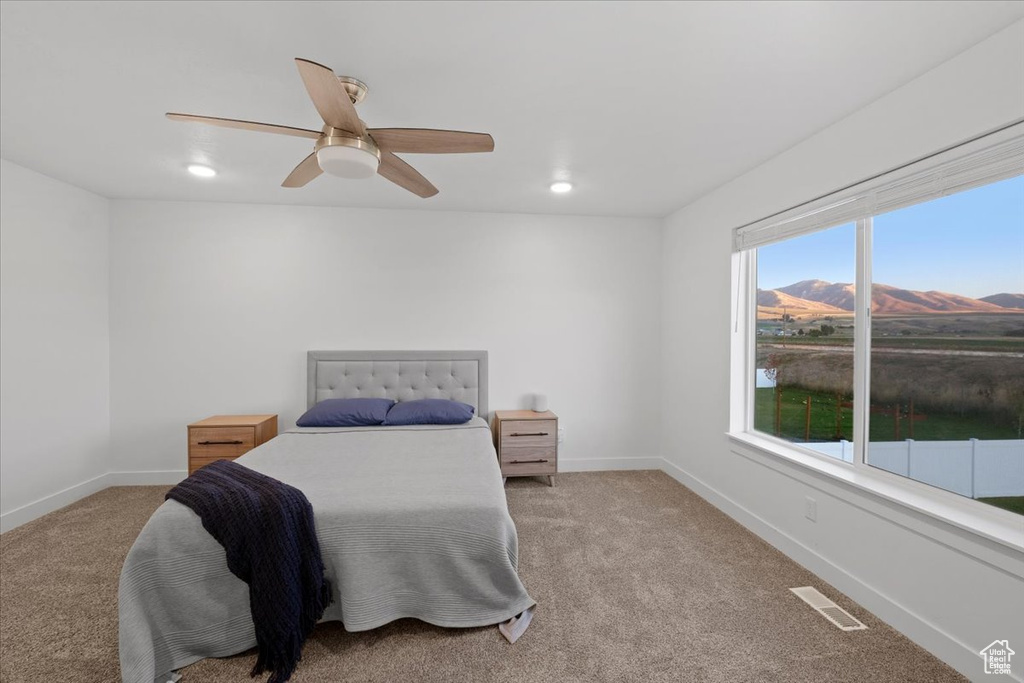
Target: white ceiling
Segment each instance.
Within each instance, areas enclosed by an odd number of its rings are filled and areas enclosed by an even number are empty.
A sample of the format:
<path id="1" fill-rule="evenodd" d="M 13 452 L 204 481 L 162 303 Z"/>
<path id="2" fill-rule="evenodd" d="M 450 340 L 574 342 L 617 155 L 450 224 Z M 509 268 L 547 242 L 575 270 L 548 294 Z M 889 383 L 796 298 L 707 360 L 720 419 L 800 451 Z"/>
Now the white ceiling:
<path id="1" fill-rule="evenodd" d="M 327 3 L 4 2 L 0 6 L 0 156 L 108 197 L 511 212 L 662 216 L 737 176 L 1023 17 L 1022 2 L 497 3 L 493 2 Z M 164 111 L 177 111 L 318 128 L 321 124 L 291 60 L 301 55 L 368 82 L 371 94 L 358 110 L 370 127 L 436 127 L 490 132 L 497 141 L 493 155 L 404 155 L 441 190 L 435 198 L 422 200 L 380 178 L 353 182 L 324 175 L 303 189 L 281 189 L 280 182 L 311 149 L 310 140 L 178 123 L 163 118 Z M 184 172 L 188 162 L 205 162 L 220 171 L 215 180 L 200 180 Z M 564 176 L 577 185 L 569 195 L 552 195 L 547 185 Z"/>

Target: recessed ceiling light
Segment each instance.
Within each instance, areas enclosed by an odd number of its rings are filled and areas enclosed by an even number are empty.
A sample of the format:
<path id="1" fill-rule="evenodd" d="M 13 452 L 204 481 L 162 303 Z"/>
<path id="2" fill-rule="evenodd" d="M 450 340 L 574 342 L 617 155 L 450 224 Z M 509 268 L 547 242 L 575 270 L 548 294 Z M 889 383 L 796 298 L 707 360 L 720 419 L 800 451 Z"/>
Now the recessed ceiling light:
<path id="1" fill-rule="evenodd" d="M 566 193 L 572 190 L 572 183 L 565 181 L 559 181 L 551 184 L 550 190 L 555 193 Z"/>
<path id="2" fill-rule="evenodd" d="M 216 171 L 208 166 L 196 164 L 192 164 L 187 167 L 188 171 L 195 176 L 207 178 L 212 177 L 216 175 Z"/>

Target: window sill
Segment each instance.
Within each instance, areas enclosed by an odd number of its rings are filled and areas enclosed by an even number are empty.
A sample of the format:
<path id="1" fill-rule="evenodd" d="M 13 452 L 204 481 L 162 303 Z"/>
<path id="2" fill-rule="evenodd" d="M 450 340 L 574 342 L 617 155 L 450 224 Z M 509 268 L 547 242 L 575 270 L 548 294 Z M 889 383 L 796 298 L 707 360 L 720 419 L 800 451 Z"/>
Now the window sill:
<path id="1" fill-rule="evenodd" d="M 728 433 L 733 452 L 832 494 L 850 503 L 977 557 L 980 545 L 998 557 L 981 558 L 1024 579 L 1024 517 L 976 502 L 951 493 L 868 466 L 860 467 L 811 452 L 775 439 L 750 433 Z"/>

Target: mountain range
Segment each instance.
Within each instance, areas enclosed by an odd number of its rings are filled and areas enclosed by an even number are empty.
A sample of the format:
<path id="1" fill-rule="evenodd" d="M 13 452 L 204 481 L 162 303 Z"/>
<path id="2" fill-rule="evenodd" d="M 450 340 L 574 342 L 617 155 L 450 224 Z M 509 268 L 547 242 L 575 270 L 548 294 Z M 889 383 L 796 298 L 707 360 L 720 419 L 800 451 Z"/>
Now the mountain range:
<path id="1" fill-rule="evenodd" d="M 1024 294 L 1003 293 L 983 297 L 979 300 L 998 305 L 1007 308 L 1015 308 L 1024 309 Z"/>
<path id="2" fill-rule="evenodd" d="M 1024 294 L 1012 293 L 1000 293 L 976 299 L 960 295 L 936 291 L 916 291 L 875 283 L 872 287 L 872 311 L 879 314 L 1004 313 L 1024 313 Z M 853 311 L 855 298 L 854 285 L 847 283 L 832 283 L 820 280 L 805 280 L 781 288 L 769 290 L 757 290 L 757 301 L 760 315 L 781 315 L 784 311 L 794 315 L 847 315 Z"/>

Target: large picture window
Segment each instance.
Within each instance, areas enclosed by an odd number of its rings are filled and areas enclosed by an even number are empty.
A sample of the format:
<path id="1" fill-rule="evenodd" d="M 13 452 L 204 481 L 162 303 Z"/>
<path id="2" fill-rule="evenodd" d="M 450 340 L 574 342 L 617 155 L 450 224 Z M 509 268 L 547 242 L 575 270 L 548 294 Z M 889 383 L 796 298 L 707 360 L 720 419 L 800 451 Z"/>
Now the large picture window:
<path id="1" fill-rule="evenodd" d="M 744 430 L 804 452 L 890 477 L 913 480 L 945 495 L 951 493 L 1024 516 L 1024 138 L 1019 133 L 959 155 L 955 153 L 819 202 L 808 209 L 738 230 L 736 240 L 746 281 L 745 330 Z"/>

